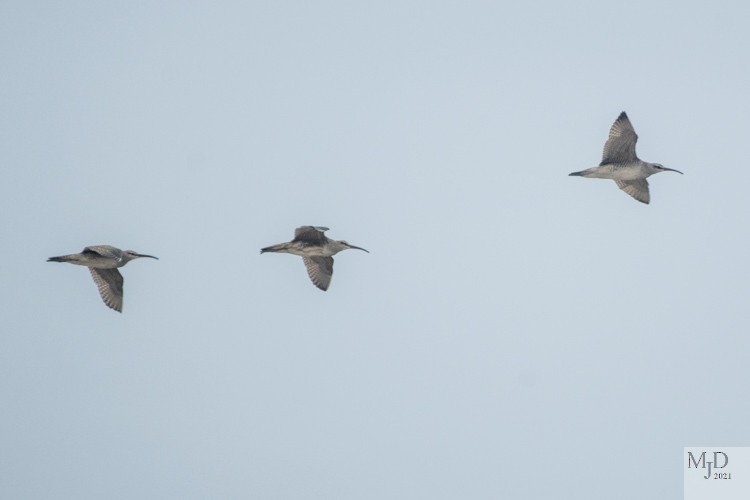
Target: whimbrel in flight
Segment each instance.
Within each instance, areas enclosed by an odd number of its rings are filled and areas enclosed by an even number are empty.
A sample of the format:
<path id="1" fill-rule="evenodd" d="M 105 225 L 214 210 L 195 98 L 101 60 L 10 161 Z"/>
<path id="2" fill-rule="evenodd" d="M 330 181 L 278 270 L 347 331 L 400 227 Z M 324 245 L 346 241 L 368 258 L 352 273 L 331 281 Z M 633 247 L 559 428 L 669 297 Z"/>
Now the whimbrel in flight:
<path id="1" fill-rule="evenodd" d="M 602 160 L 599 166 L 568 174 L 572 176 L 580 176 L 588 178 L 614 179 L 619 188 L 640 202 L 648 204 L 650 200 L 649 187 L 647 177 L 657 173 L 667 171 L 682 172 L 662 166 L 661 164 L 644 162 L 637 157 L 635 147 L 638 137 L 625 112 L 622 112 L 612 126 L 604 148 Z"/>
<path id="2" fill-rule="evenodd" d="M 260 253 L 271 252 L 288 253 L 301 256 L 306 267 L 309 276 L 314 285 L 324 291 L 328 289 L 332 277 L 334 260 L 332 256 L 343 250 L 350 249 L 358 249 L 370 253 L 363 248 L 352 245 L 343 240 L 339 241 L 327 238 L 323 233 L 330 228 L 315 226 L 300 226 L 295 231 L 295 237 L 291 242 L 274 245 L 261 249 Z"/>
<path id="3" fill-rule="evenodd" d="M 109 307 L 122 313 L 123 293 L 123 278 L 117 268 L 122 267 L 130 261 L 139 258 L 146 257 L 155 259 L 159 258 L 149 255 L 140 254 L 130 250 L 123 251 L 110 245 L 86 246 L 81 253 L 48 258 L 48 262 L 64 262 L 88 267 L 97 286 L 103 302 Z"/>

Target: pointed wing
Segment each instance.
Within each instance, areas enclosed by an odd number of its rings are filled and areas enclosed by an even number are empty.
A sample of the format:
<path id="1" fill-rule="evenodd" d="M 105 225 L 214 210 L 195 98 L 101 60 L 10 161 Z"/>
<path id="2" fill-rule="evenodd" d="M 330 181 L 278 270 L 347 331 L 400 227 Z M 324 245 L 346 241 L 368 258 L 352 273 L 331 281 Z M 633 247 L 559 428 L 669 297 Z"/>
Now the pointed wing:
<path id="1" fill-rule="evenodd" d="M 119 312 L 122 312 L 123 294 L 123 285 L 124 281 L 122 276 L 117 269 L 105 269 L 89 268 L 92 276 L 96 284 L 102 299 L 107 306 Z"/>
<path id="2" fill-rule="evenodd" d="M 294 241 L 304 241 L 312 243 L 324 243 L 327 239 L 324 233 L 329 228 L 317 226 L 300 226 L 295 231 Z"/>
<path id="3" fill-rule="evenodd" d="M 639 160 L 638 159 L 635 151 L 635 147 L 638 137 L 625 112 L 622 112 L 612 126 L 610 130 L 608 139 L 605 143 L 601 165 L 612 163 L 627 163 Z"/>
<path id="4" fill-rule="evenodd" d="M 109 258 L 115 259 L 119 261 L 122 260 L 123 252 L 119 249 L 115 247 L 107 245 L 99 245 L 97 246 L 91 246 L 85 247 L 82 253 L 92 253 L 100 255 L 104 257 Z"/>
<path id="5" fill-rule="evenodd" d="M 638 180 L 629 181 L 617 180 L 615 182 L 619 188 L 637 200 L 648 205 L 650 201 L 649 185 L 646 179 L 640 179 Z"/>
<path id="6" fill-rule="evenodd" d="M 333 269 L 333 257 L 303 257 L 303 261 L 307 269 L 308 274 L 312 282 L 320 289 L 324 291 L 328 289 L 332 277 Z"/>

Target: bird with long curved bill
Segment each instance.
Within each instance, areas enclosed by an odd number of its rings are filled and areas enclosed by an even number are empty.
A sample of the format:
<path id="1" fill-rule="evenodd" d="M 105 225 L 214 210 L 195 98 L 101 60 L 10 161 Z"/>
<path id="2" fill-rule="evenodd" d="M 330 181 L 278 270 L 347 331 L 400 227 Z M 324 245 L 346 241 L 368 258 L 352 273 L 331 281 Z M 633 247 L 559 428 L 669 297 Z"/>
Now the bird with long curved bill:
<path id="1" fill-rule="evenodd" d="M 352 245 L 343 240 L 332 240 L 323 235 L 329 228 L 317 226 L 301 226 L 296 229 L 294 239 L 290 242 L 270 246 L 261 249 L 260 254 L 268 252 L 285 253 L 301 256 L 306 267 L 309 276 L 314 285 L 324 291 L 329 287 L 333 272 L 333 256 L 339 252 L 348 249 L 357 249 L 370 253 L 363 248 Z"/>
<path id="2" fill-rule="evenodd" d="M 130 261 L 139 258 L 145 258 L 159 259 L 153 256 L 142 254 L 129 250 L 124 251 L 110 245 L 86 246 L 81 253 L 48 258 L 47 262 L 64 262 L 88 267 L 102 299 L 107 306 L 122 313 L 123 299 L 123 288 L 124 280 L 117 268 L 122 267 Z"/>
<path id="3" fill-rule="evenodd" d="M 639 159 L 636 154 L 635 148 L 638 137 L 632 125 L 624 110 L 611 127 L 608 139 L 605 143 L 602 160 L 599 166 L 576 172 L 570 173 L 569 176 L 579 176 L 588 178 L 614 179 L 618 187 L 636 200 L 646 204 L 650 203 L 649 185 L 646 178 L 654 174 L 666 171 L 671 171 L 683 174 L 678 170 L 667 168 L 660 164 L 645 162 Z"/>

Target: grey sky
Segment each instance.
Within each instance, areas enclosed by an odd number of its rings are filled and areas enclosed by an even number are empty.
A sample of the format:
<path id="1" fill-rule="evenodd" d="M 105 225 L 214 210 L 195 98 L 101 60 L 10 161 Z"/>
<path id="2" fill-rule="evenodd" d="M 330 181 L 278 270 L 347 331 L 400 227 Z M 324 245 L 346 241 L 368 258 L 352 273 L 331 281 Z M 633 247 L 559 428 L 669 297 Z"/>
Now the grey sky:
<path id="1" fill-rule="evenodd" d="M 685 445 L 747 445 L 748 271 L 748 91 L 750 80 L 747 2 L 212 2 L 5 2 L 0 5 L 0 90 L 2 278 L 0 289 L 0 499 L 311 499 L 682 498 L 681 453 Z M 637 203 L 609 182 L 567 177 L 567 173 L 598 165 L 609 126 L 624 109 L 639 133 L 638 156 L 685 172 L 651 177 L 651 206 Z M 332 287 L 325 294 L 311 285 L 298 256 L 258 254 L 261 247 L 291 239 L 295 226 L 328 225 L 328 235 L 371 250 L 337 255 Z M 125 266 L 124 314 L 105 308 L 86 269 L 44 261 L 97 243 L 158 255 Z"/>

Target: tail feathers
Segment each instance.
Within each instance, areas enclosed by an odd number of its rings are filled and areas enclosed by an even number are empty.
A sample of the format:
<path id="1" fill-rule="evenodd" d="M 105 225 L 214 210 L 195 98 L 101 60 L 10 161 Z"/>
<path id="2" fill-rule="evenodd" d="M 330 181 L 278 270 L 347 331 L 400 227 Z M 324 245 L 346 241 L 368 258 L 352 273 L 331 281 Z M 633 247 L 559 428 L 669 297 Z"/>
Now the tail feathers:
<path id="1" fill-rule="evenodd" d="M 288 252 L 289 247 L 289 243 L 284 243 L 280 244 L 274 245 L 268 247 L 262 248 L 260 251 L 261 254 L 268 252 Z"/>
<path id="2" fill-rule="evenodd" d="M 77 255 L 66 255 L 62 256 L 52 257 L 48 258 L 47 262 L 73 262 L 77 260 Z"/>

